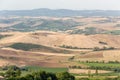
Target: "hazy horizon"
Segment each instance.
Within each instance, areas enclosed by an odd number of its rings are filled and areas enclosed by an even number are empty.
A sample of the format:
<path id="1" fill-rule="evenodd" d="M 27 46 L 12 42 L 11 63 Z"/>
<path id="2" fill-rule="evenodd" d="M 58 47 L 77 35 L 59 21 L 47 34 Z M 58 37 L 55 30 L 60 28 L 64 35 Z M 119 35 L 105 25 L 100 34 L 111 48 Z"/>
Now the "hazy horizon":
<path id="1" fill-rule="evenodd" d="M 26 0 L 22 1 L 22 0 L 21 1 L 15 0 L 0 0 L 0 10 L 25 10 L 38 9 L 42 8 L 57 9 L 63 9 L 78 10 L 120 10 L 120 4 L 119 6 L 120 0 L 100 0 L 102 1 L 98 0 L 83 0 L 85 1 L 81 0 L 75 1 L 71 0 L 73 1 L 67 0 L 43 0 L 45 1 L 41 0 L 37 1 L 38 0 Z"/>

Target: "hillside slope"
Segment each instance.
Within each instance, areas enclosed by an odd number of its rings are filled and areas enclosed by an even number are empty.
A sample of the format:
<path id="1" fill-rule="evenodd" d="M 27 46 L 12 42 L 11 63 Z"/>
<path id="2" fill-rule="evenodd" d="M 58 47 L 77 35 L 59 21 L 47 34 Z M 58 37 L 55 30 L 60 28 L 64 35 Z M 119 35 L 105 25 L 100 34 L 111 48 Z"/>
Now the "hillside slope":
<path id="1" fill-rule="evenodd" d="M 118 35 L 107 35 L 103 34 L 91 35 L 72 35 L 60 33 L 54 32 L 43 31 L 40 31 L 36 32 L 24 32 L 26 33 L 17 32 L 1 33 L 2 34 L 8 34 L 13 36 L 6 37 L 0 40 L 0 43 L 1 47 L 6 45 L 6 46 L 10 44 L 22 42 L 20 43 L 29 43 L 43 45 L 53 47 L 58 47 L 63 45 L 76 47 L 83 48 L 87 48 L 102 47 L 104 46 L 109 47 L 113 47 L 120 48 L 120 36 Z"/>

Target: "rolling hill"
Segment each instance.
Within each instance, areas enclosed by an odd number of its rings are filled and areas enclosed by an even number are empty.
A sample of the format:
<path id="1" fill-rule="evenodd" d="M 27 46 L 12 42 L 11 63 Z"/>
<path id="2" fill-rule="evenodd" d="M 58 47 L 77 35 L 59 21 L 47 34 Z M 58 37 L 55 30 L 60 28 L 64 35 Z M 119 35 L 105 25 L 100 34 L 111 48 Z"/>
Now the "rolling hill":
<path id="1" fill-rule="evenodd" d="M 41 9 L 25 10 L 12 10 L 8 11 L 10 10 L 0 11 L 0 15 L 3 16 L 57 16 L 61 17 L 66 16 L 120 16 L 120 11 L 114 10 L 71 10 L 63 9 L 53 10 L 45 8 L 41 8 Z"/>
<path id="2" fill-rule="evenodd" d="M 19 11 L 1 11 L 0 16 L 1 14 L 0 21 L 0 66 L 7 65 L 7 64 L 18 65 L 22 66 L 25 65 L 35 65 L 45 67 L 67 67 L 71 65 L 72 65 L 85 66 L 77 63 L 80 61 L 102 61 L 104 60 L 106 62 L 111 60 L 111 58 L 114 62 L 116 60 L 120 61 L 119 56 L 120 58 L 119 52 L 120 54 L 120 17 L 116 14 L 120 12 L 118 11 L 79 11 L 63 10 L 37 9 L 39 10 Z M 45 12 L 49 11 L 51 13 L 41 13 L 45 10 Z M 70 15 L 67 15 L 69 11 Z M 38 11 L 37 13 L 36 15 L 36 11 Z"/>
<path id="3" fill-rule="evenodd" d="M 7 64 L 18 65 L 22 66 L 23 65 L 34 65 L 46 67 L 67 67 L 70 65 L 79 65 L 79 64 L 68 60 L 70 60 L 73 58 L 74 61 L 87 61 L 85 60 L 94 61 L 110 61 L 112 58 L 113 62 L 114 60 L 118 60 L 119 62 L 119 57 L 120 49 L 119 51 L 120 45 L 119 47 L 120 43 L 119 39 L 120 37 L 119 35 L 109 35 L 103 34 L 89 35 L 67 34 L 55 32 L 45 31 L 38 31 L 34 32 L 2 32 L 1 35 L 12 35 L 10 36 L 6 36 L 0 39 L 0 46 L 1 46 L 0 50 L 1 66 Z M 117 50 L 111 50 L 93 51 L 94 46 L 95 47 L 97 47 L 101 48 L 106 46 L 107 47 L 112 47 L 110 46 L 117 48 Z M 81 49 L 72 49 L 59 47 L 62 45 L 77 47 Z M 28 60 L 29 58 L 29 62 Z"/>
<path id="4" fill-rule="evenodd" d="M 106 46 L 107 47 L 111 47 L 120 48 L 120 40 L 119 42 L 120 36 L 118 35 L 110 35 L 104 34 L 88 35 L 84 35 L 72 34 L 74 35 L 61 33 L 56 32 L 42 31 L 38 31 L 36 32 L 8 32 L 10 33 L 6 32 L 3 32 L 2 35 L 11 35 L 13 36 L 9 36 L 1 39 L 0 42 L 1 45 L 6 45 L 6 46 L 10 44 L 17 43 L 30 43 L 35 44 L 44 45 L 52 47 L 59 47 L 63 45 L 76 47 L 83 48 L 87 48 L 102 47 Z"/>

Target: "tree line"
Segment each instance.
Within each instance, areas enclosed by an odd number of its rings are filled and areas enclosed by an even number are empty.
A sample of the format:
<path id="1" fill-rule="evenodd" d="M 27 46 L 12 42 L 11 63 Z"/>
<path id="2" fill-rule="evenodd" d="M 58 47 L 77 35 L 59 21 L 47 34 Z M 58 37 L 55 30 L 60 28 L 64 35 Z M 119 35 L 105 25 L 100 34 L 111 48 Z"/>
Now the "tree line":
<path id="1" fill-rule="evenodd" d="M 21 68 L 20 68 L 16 66 L 10 66 L 6 68 L 5 66 L 5 73 L 0 73 L 1 76 L 3 76 L 5 80 L 75 80 L 75 77 L 69 73 L 67 72 L 53 73 L 44 71 L 32 72 L 24 76 L 22 76 L 22 72 Z"/>

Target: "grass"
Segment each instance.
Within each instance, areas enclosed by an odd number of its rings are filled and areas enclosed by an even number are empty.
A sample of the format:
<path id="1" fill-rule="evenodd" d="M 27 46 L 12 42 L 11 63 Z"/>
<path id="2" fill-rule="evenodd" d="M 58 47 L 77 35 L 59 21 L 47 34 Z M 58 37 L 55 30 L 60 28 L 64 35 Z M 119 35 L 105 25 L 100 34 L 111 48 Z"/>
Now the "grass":
<path id="1" fill-rule="evenodd" d="M 32 49 L 39 48 L 43 48 L 45 46 L 33 44 L 27 43 L 15 43 L 9 46 L 9 47 L 22 50 L 28 51 Z"/>
<path id="2" fill-rule="evenodd" d="M 26 68 L 28 68 L 30 70 L 34 72 L 35 71 L 40 71 L 40 70 L 48 72 L 63 72 L 69 70 L 66 68 L 53 68 L 45 67 L 33 66 L 26 66 Z"/>
<path id="3" fill-rule="evenodd" d="M 43 71 L 55 73 L 60 72 L 65 72 L 69 70 L 66 68 L 53 68 L 45 67 L 33 66 L 26 66 L 25 68 L 29 69 L 27 70 L 29 71 L 23 71 L 22 74 L 23 76 L 30 73 L 39 71 Z"/>
<path id="4" fill-rule="evenodd" d="M 15 43 L 9 46 L 7 47 L 9 47 L 20 50 L 29 51 L 34 51 L 32 50 L 36 51 L 34 50 L 45 52 L 58 53 L 70 53 L 70 51 L 68 50 L 58 49 L 46 46 L 34 44 L 28 43 Z"/>

